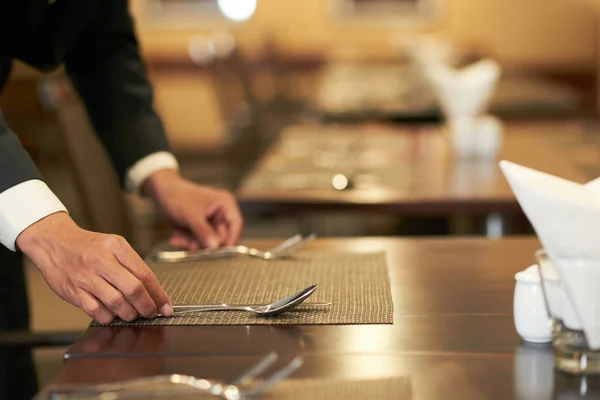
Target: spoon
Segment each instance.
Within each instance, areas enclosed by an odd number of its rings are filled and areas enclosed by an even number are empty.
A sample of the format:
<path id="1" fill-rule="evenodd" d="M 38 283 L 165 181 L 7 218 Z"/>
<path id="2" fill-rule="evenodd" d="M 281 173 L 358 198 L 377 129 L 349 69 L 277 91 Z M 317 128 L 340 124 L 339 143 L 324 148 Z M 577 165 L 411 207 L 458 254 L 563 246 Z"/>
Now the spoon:
<path id="1" fill-rule="evenodd" d="M 185 313 L 209 311 L 247 311 L 266 316 L 278 315 L 295 307 L 302 303 L 315 292 L 318 286 L 314 284 L 288 297 L 282 299 L 270 304 L 262 305 L 221 304 L 208 305 L 178 306 L 173 306 L 173 315 L 177 315 Z M 318 304 L 321 305 L 328 305 L 326 304 Z"/>

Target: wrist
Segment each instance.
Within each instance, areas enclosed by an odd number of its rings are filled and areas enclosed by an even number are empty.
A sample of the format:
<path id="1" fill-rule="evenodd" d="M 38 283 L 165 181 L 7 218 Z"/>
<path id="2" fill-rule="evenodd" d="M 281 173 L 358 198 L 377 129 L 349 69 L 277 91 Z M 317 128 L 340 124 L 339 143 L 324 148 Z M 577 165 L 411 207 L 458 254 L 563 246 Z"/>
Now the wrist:
<path id="1" fill-rule="evenodd" d="M 126 174 L 125 185 L 126 190 L 132 193 L 143 194 L 143 185 L 148 178 L 158 172 L 165 170 L 179 171 L 179 166 L 177 161 L 172 153 L 164 151 L 160 151 L 148 155 L 139 160 L 132 166 L 128 170 Z"/>
<path id="2" fill-rule="evenodd" d="M 43 218 L 31 225 L 18 235 L 16 242 L 17 247 L 24 253 L 29 256 L 46 247 L 58 237 L 57 232 L 63 233 L 80 229 L 67 212 L 60 211 L 49 215 Z"/>
<path id="3" fill-rule="evenodd" d="M 170 169 L 163 169 L 155 172 L 144 181 L 141 187 L 141 192 L 143 196 L 152 198 L 156 201 L 160 194 L 160 193 L 167 189 L 167 188 L 180 182 L 182 178 L 178 171 Z"/>

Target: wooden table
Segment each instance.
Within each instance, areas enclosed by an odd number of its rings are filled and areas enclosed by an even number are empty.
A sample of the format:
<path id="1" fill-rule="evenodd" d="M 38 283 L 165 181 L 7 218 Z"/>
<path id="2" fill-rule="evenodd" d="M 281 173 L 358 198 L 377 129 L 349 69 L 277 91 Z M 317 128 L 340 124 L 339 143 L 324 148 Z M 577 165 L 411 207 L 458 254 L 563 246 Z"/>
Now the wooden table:
<path id="1" fill-rule="evenodd" d="M 384 238 L 318 239 L 310 245 L 312 249 L 366 251 L 386 250 L 395 308 L 393 325 L 287 326 L 193 326 L 118 328 L 91 328 L 66 354 L 66 362 L 53 384 L 104 382 L 163 373 L 180 373 L 228 380 L 270 351 L 277 350 L 282 364 L 299 354 L 305 358 L 305 364 L 295 377 L 379 378 L 405 375 L 410 381 L 412 399 L 550 398 L 553 392 L 559 398 L 566 393 L 579 393 L 583 382 L 553 371 L 552 351 L 549 345 L 529 345 L 521 342 L 514 328 L 512 306 L 515 273 L 531 264 L 539 242 L 533 237 L 494 240 L 478 239 L 406 239 Z M 589 391 L 600 394 L 597 381 L 589 378 L 585 383 Z M 249 244 L 263 247 L 270 247 L 274 242 L 260 241 Z"/>
<path id="2" fill-rule="evenodd" d="M 323 121 L 336 121 L 383 120 L 409 122 L 440 121 L 443 117 L 433 92 L 423 76 L 409 63 L 389 63 L 343 62 L 330 62 L 320 74 L 317 86 L 312 100 L 313 106 Z M 569 87 L 538 76 L 509 73 L 505 72 L 499 81 L 490 101 L 489 107 L 490 113 L 505 118 L 571 117 L 584 114 L 585 103 L 582 94 Z"/>
<path id="3" fill-rule="evenodd" d="M 266 154 L 242 182 L 237 194 L 241 206 L 246 214 L 261 213 L 287 215 L 318 211 L 356 211 L 403 216 L 416 216 L 486 215 L 490 221 L 513 215 L 521 216 L 521 209 L 498 166 L 498 160 L 504 159 L 581 183 L 587 181 L 587 177 L 575 165 L 576 155 L 570 152 L 568 158 L 555 142 L 562 138 L 578 137 L 582 128 L 579 123 L 570 121 L 505 122 L 504 144 L 498 159 L 487 161 L 456 160 L 444 130 L 439 126 L 407 127 L 380 125 L 298 126 L 289 128 Z M 372 169 L 372 175 L 387 175 L 388 183 L 349 190 L 336 190 L 331 186 L 314 187 L 315 178 L 308 179 L 304 187 L 291 188 L 286 186 L 292 178 L 312 173 L 315 169 L 310 154 L 302 159 L 290 154 L 295 145 L 290 145 L 290 138 L 339 135 L 343 131 L 349 136 L 363 135 L 365 144 L 377 137 L 391 135 L 399 140 L 379 150 L 386 151 L 391 162 L 380 170 Z M 321 168 L 318 177 L 336 175 L 336 169 Z"/>

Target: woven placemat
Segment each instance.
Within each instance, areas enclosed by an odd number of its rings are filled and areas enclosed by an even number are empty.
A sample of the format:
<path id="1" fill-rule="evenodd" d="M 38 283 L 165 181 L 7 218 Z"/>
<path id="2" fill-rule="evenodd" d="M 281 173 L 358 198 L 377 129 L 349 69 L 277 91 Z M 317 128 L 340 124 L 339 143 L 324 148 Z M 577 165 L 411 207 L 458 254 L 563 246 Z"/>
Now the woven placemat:
<path id="1" fill-rule="evenodd" d="M 323 307 L 302 306 L 277 316 L 265 317 L 242 311 L 222 311 L 191 313 L 170 317 L 160 317 L 153 319 L 141 319 L 131 322 L 115 320 L 110 325 L 229 325 L 310 324 L 393 324 L 393 305 L 385 253 L 310 253 L 305 251 L 294 258 L 270 261 L 244 257 L 186 263 L 160 264 L 150 264 L 174 305 L 231 303 L 236 304 L 259 304 L 270 303 L 288 296 L 314 284 L 320 285 L 307 302 L 331 302 L 331 306 Z M 100 325 L 94 321 L 91 325 Z"/>
<path id="2" fill-rule="evenodd" d="M 260 398 L 267 399 L 322 400 L 333 400 L 337 399 L 341 400 L 392 399 L 397 400 L 410 399 L 411 395 L 410 379 L 405 377 L 396 377 L 396 378 L 369 380 L 345 380 L 323 379 L 293 379 L 287 380 L 275 386 L 268 392 Z"/>
<path id="3" fill-rule="evenodd" d="M 406 377 L 395 377 L 386 379 L 358 380 L 316 379 L 288 379 L 276 385 L 260 396 L 260 399 L 269 400 L 273 399 L 314 400 L 368 400 L 372 399 L 383 400 L 387 399 L 394 400 L 410 399 L 411 395 L 410 379 Z M 151 395 L 142 397 L 146 399 L 190 400 L 197 399 L 215 399 L 214 396 L 200 394 L 190 388 L 177 387 L 172 385 L 157 387 L 147 386 L 142 387 L 144 392 L 152 391 Z M 131 394 L 136 392 L 132 389 Z"/>

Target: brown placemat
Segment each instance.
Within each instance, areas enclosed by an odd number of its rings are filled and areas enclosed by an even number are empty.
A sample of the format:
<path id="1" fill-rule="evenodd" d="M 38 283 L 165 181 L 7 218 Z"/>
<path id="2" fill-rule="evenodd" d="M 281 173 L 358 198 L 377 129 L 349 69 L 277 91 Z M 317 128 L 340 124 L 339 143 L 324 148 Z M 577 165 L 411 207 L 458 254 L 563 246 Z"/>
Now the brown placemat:
<path id="1" fill-rule="evenodd" d="M 394 378 L 370 380 L 345 380 L 323 379 L 291 379 L 283 382 L 274 387 L 268 392 L 260 398 L 267 399 L 322 400 L 349 400 L 394 399 L 400 400 L 405 399 L 410 399 L 411 392 L 410 379 L 405 377 L 398 377 Z"/>
<path id="2" fill-rule="evenodd" d="M 355 380 L 321 379 L 288 379 L 274 386 L 259 398 L 266 400 L 282 399 L 305 400 L 368 400 L 375 399 L 379 400 L 390 399 L 398 400 L 410 399 L 411 393 L 410 379 L 406 377 L 396 377 L 384 379 Z M 195 399 L 216 399 L 214 396 L 200 394 L 189 388 L 177 388 L 173 386 L 159 386 L 153 387 L 144 385 L 143 392 L 152 390 L 153 394 L 146 397 L 138 397 L 146 399 L 190 400 Z M 135 389 L 130 391 L 135 394 Z"/>
<path id="3" fill-rule="evenodd" d="M 116 320 L 110 325 L 212 325 L 323 324 L 393 324 L 393 305 L 385 253 L 312 253 L 305 251 L 291 259 L 268 261 L 245 257 L 186 263 L 150 264 L 174 304 L 193 304 L 246 303 L 255 304 L 270 303 L 295 293 L 315 283 L 320 286 L 306 302 L 332 302 L 329 307 L 314 307 L 304 306 L 277 316 L 265 317 L 242 311 L 223 311 L 190 313 L 168 318 L 142 319 L 131 322 Z M 91 325 L 99 325 L 94 321 Z"/>

